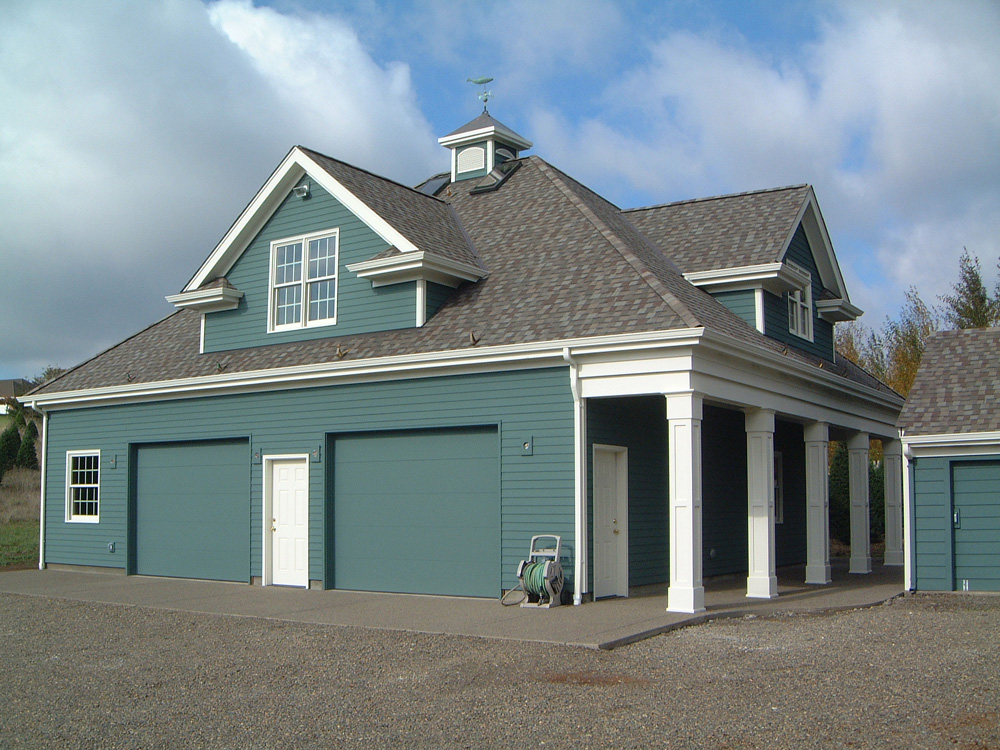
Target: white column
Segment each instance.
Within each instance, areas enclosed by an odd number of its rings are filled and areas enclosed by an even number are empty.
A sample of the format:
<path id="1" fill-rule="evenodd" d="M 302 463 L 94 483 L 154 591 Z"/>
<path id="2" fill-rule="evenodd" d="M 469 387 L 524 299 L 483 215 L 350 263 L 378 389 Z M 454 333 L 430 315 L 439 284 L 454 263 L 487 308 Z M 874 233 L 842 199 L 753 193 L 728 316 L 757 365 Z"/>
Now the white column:
<path id="1" fill-rule="evenodd" d="M 807 546 L 806 584 L 827 584 L 831 582 L 831 573 L 829 549 L 829 429 L 826 423 L 813 423 L 805 426 L 804 431 L 806 469 L 806 524 Z"/>
<path id="2" fill-rule="evenodd" d="M 883 458 L 885 499 L 885 545 L 884 564 L 893 566 L 904 565 L 903 549 L 902 449 L 900 440 L 883 439 Z"/>
<path id="3" fill-rule="evenodd" d="M 775 560 L 774 457 L 774 411 L 754 409 L 746 412 L 745 425 L 747 436 L 748 519 L 748 541 L 749 573 L 747 583 L 747 596 L 754 598 L 772 598 L 778 596 Z"/>
<path id="4" fill-rule="evenodd" d="M 701 395 L 690 393 L 667 396 L 669 497 L 669 539 L 670 581 L 667 611 L 691 613 L 705 610 L 702 571 L 702 460 L 701 427 L 703 412 Z"/>
<path id="5" fill-rule="evenodd" d="M 850 532 L 851 551 L 849 573 L 867 574 L 871 572 L 870 534 L 869 455 L 869 435 L 865 433 L 857 433 L 847 442 L 849 458 Z"/>

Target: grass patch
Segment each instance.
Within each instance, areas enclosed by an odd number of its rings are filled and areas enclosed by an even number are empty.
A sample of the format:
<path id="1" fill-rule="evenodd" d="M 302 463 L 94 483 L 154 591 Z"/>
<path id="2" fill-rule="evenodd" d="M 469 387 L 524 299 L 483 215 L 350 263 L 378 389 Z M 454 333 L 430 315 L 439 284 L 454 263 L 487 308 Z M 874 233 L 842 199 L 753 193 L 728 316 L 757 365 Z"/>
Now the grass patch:
<path id="1" fill-rule="evenodd" d="M 31 469 L 15 468 L 5 474 L 0 485 L 0 524 L 22 521 L 39 521 L 40 491 L 40 471 Z"/>
<path id="2" fill-rule="evenodd" d="M 33 567 L 37 564 L 39 551 L 39 523 L 35 521 L 18 521 L 0 525 L 0 568 L 27 567 Z"/>

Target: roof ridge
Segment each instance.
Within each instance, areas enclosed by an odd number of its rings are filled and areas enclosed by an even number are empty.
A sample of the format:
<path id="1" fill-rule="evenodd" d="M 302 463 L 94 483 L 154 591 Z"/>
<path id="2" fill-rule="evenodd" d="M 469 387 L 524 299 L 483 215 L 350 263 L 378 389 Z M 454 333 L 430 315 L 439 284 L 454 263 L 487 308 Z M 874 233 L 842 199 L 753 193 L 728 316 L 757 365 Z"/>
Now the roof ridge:
<path id="1" fill-rule="evenodd" d="M 809 183 L 791 185 L 738 192 L 698 198 L 687 199 L 644 206 L 622 209 L 623 213 L 645 211 L 681 205 L 728 199 L 770 193 L 795 190 L 812 187 Z"/>
<path id="2" fill-rule="evenodd" d="M 391 184 L 412 193 L 439 203 L 448 203 L 437 197 L 424 193 L 412 187 L 364 168 L 322 153 L 301 145 L 297 145 L 296 148 L 313 155 L 321 157 L 362 173 L 386 183 Z"/>
<path id="3" fill-rule="evenodd" d="M 539 157 L 529 157 L 536 161 L 539 169 L 568 199 L 571 203 L 602 235 L 623 258 L 689 327 L 703 327 L 703 325 L 687 306 L 672 293 L 666 287 L 647 266 L 609 226 L 602 220 L 565 184 L 564 179 L 571 179 Z M 614 205 L 599 196 L 597 196 L 619 211 Z"/>

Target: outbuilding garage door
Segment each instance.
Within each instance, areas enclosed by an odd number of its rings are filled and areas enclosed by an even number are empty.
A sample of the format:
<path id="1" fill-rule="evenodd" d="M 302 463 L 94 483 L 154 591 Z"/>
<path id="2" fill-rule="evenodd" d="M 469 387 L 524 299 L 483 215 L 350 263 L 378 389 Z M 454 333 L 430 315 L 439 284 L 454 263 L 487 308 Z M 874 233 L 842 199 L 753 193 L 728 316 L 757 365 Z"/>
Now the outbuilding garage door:
<path id="1" fill-rule="evenodd" d="M 135 573 L 145 575 L 236 581 L 248 581 L 250 577 L 250 538 L 249 447 L 245 440 L 146 445 L 136 449 L 134 470 L 136 482 L 134 513 Z"/>
<path id="2" fill-rule="evenodd" d="M 986 591 L 1000 591 L 1000 461 L 981 461 L 959 462 L 952 463 L 955 590 Z"/>
<path id="3" fill-rule="evenodd" d="M 341 435 L 334 440 L 333 533 L 334 587 L 342 589 L 493 597 L 499 595 L 501 586 L 500 549 L 499 450 L 496 427 Z"/>

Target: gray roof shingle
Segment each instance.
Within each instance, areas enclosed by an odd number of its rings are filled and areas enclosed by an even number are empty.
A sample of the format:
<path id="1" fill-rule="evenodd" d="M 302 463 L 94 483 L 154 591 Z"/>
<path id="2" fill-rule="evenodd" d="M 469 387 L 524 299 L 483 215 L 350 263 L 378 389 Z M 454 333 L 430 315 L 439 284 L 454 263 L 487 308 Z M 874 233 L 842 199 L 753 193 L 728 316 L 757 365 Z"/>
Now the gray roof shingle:
<path id="1" fill-rule="evenodd" d="M 927 341 L 919 370 L 898 422 L 908 436 L 951 434 L 1000 431 L 1000 328 L 940 331 Z"/>
<path id="2" fill-rule="evenodd" d="M 796 186 L 679 202 L 624 211 L 624 215 L 659 247 L 686 273 L 763 264 L 777 261 L 785 249 L 794 221 L 799 214 L 811 188 L 807 185 Z"/>
<path id="3" fill-rule="evenodd" d="M 521 165 L 496 191 L 472 194 L 476 180 L 454 184 L 433 198 L 310 151 L 310 156 L 407 237 L 430 237 L 466 261 L 470 256 L 489 272 L 480 282 L 462 284 L 422 327 L 199 354 L 199 314 L 181 310 L 76 368 L 40 390 L 54 392 L 162 381 L 338 361 L 337 348 L 351 351 L 345 361 L 467 348 L 473 331 L 481 347 L 686 328 L 704 328 L 728 335 L 747 345 L 780 354 L 885 393 L 890 389 L 849 362 L 825 362 L 765 337 L 709 295 L 683 279 L 677 266 L 632 221 L 636 212 L 624 212 L 534 155 L 520 160 Z"/>

